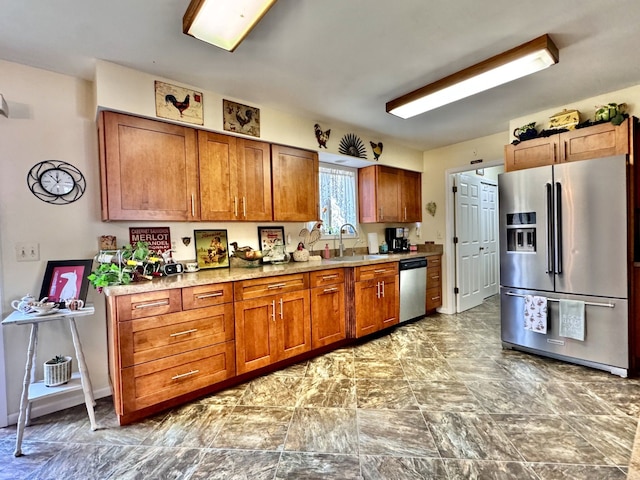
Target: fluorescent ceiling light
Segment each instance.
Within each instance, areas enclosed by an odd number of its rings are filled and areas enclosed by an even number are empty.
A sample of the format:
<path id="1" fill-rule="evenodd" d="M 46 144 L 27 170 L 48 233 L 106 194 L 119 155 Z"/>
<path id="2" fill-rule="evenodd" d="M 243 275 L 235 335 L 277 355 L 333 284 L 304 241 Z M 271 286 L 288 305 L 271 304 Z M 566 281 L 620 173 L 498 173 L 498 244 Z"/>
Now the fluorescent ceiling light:
<path id="1" fill-rule="evenodd" d="M 558 49 L 547 34 L 468 68 L 425 86 L 391 101 L 386 104 L 386 112 L 406 119 L 517 79 L 544 69 L 558 62 L 559 56 Z"/>
<path id="2" fill-rule="evenodd" d="M 183 32 L 201 40 L 232 52 L 250 32 L 277 0 L 192 0 L 183 18 Z"/>

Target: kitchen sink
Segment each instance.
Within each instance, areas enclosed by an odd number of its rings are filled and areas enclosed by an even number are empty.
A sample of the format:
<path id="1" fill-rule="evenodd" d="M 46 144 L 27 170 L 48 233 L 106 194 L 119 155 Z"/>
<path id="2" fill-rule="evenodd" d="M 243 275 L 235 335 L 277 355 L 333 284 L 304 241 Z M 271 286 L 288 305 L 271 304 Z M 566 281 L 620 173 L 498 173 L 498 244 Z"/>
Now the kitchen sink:
<path id="1" fill-rule="evenodd" d="M 333 257 L 329 259 L 332 261 L 339 261 L 346 262 L 359 261 L 374 260 L 388 258 L 388 255 L 378 255 L 372 254 L 370 255 L 355 255 L 339 257 Z"/>

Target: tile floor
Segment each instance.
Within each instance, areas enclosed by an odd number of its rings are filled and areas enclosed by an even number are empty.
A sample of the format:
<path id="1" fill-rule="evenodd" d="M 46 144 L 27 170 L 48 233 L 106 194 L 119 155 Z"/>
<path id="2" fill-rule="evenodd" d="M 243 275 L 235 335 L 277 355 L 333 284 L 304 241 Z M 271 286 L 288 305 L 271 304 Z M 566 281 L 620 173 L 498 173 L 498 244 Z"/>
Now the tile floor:
<path id="1" fill-rule="evenodd" d="M 388 335 L 305 362 L 126 427 L 117 427 L 110 398 L 99 400 L 96 411 L 100 430 L 91 433 L 84 405 L 36 419 L 25 431 L 24 457 L 14 458 L 15 426 L 0 430 L 0 479 L 190 479 L 341 479 L 525 479 L 548 480 L 557 479 L 604 480 L 625 478 L 640 412 L 640 381 L 623 379 L 603 372 L 500 348 L 498 300 L 495 296 L 476 309 L 453 316 L 437 315 L 397 328 Z"/>

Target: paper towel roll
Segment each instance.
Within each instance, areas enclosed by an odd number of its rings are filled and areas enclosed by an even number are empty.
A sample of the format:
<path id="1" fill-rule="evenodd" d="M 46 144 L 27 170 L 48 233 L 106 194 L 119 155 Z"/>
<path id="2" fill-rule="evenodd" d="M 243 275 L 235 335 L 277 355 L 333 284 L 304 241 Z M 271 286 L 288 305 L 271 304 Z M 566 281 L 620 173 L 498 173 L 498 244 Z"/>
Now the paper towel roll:
<path id="1" fill-rule="evenodd" d="M 368 236 L 368 250 L 369 254 L 375 254 L 379 253 L 378 233 L 369 233 Z"/>

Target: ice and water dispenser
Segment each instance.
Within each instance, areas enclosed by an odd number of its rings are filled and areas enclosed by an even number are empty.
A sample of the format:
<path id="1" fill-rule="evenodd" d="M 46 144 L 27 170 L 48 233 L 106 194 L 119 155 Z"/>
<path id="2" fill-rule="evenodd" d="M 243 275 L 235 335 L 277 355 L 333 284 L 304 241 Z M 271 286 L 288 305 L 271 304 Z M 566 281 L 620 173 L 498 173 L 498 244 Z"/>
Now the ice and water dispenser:
<path id="1" fill-rule="evenodd" d="M 507 214 L 507 252 L 536 252 L 536 212 L 520 212 L 518 213 Z"/>

